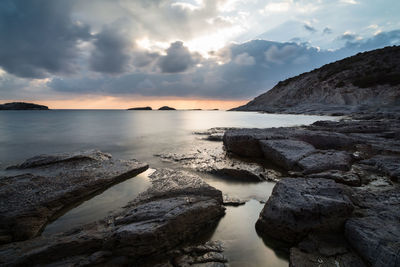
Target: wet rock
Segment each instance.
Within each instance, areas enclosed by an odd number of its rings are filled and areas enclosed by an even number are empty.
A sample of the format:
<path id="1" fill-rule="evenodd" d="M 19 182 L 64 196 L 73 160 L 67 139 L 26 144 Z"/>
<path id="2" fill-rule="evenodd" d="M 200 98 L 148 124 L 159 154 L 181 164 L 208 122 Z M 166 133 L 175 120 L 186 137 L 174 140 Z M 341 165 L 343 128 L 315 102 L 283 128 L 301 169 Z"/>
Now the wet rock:
<path id="1" fill-rule="evenodd" d="M 274 188 L 271 196 L 265 205 L 256 224 L 257 231 L 261 234 L 292 243 L 299 241 L 311 232 L 320 231 L 340 231 L 343 227 L 345 221 L 351 214 L 353 210 L 353 205 L 346 194 L 343 186 L 331 180 L 312 178 L 314 179 L 296 178 L 285 178 L 278 182 Z"/>
<path id="2" fill-rule="evenodd" d="M 247 201 L 248 200 L 239 199 L 241 198 L 232 197 L 226 194 L 223 194 L 223 204 L 226 206 L 237 206 L 244 205 Z"/>
<path id="3" fill-rule="evenodd" d="M 284 168 L 287 170 L 291 170 L 295 168 L 295 166 L 299 160 L 315 151 L 315 148 L 311 145 L 307 143 L 301 141 L 295 140 L 261 140 L 260 143 L 261 149 L 263 152 L 265 158 L 271 161 L 275 164 Z"/>
<path id="4" fill-rule="evenodd" d="M 236 158 L 230 157 L 223 151 L 221 147 L 213 147 L 215 148 L 196 149 L 196 151 L 183 154 L 175 153 L 168 153 L 155 155 L 166 161 L 178 163 L 183 167 L 193 169 L 200 172 L 205 172 L 227 177 L 237 180 L 255 182 L 268 180 L 269 181 L 276 181 L 281 175 L 278 171 L 266 168 L 261 164 L 254 162 L 247 162 Z"/>
<path id="5" fill-rule="evenodd" d="M 347 221 L 345 225 L 345 235 L 348 241 L 365 261 L 372 266 L 400 266 L 400 212 L 399 208 L 400 202 L 400 190 L 396 187 L 392 189 L 379 191 L 361 188 L 357 190 L 353 193 L 353 201 L 356 206 L 355 216 Z"/>
<path id="6" fill-rule="evenodd" d="M 16 242 L 2 247 L 0 254 L 0 265 L 7 263 L 11 265 L 42 265 L 59 263 L 77 265 L 85 258 L 86 264 L 123 265 L 136 265 L 153 259 L 152 255 L 160 257 L 177 248 L 183 243 L 188 241 L 195 237 L 213 229 L 224 212 L 222 204 L 222 193 L 204 182 L 201 178 L 186 172 L 166 169 L 157 171 L 151 176 L 152 186 L 127 205 L 122 212 L 113 215 L 101 221 L 83 226 L 77 229 L 50 237 L 40 237 L 23 242 Z M 216 258 L 204 253 L 206 259 Z"/>
<path id="7" fill-rule="evenodd" d="M 316 148 L 325 150 L 334 149 L 336 150 L 351 149 L 358 143 L 357 139 L 347 136 L 345 134 L 328 131 L 313 131 L 306 130 L 302 131 L 298 131 L 294 136 L 294 137 L 300 140 L 308 143 L 312 145 Z"/>
<path id="8" fill-rule="evenodd" d="M 223 143 L 227 151 L 243 157 L 262 158 L 264 154 L 260 146 L 259 141 L 260 140 L 282 139 L 286 139 L 290 137 L 290 130 L 294 130 L 287 128 L 270 128 L 268 129 L 243 129 L 229 130 L 225 132 L 223 139 Z"/>
<path id="9" fill-rule="evenodd" d="M 389 176 L 394 181 L 399 181 L 400 179 L 400 157 L 398 156 L 390 156 L 378 155 L 366 160 L 359 162 L 362 164 L 370 165 L 376 167 L 377 170 Z"/>
<path id="10" fill-rule="evenodd" d="M 205 131 L 198 131 L 193 133 L 196 135 L 206 136 L 205 137 L 201 139 L 211 141 L 216 141 L 218 142 L 223 141 L 223 138 L 225 131 L 236 129 L 234 128 L 230 128 L 218 127 L 214 127 L 216 128 L 211 128 Z"/>
<path id="11" fill-rule="evenodd" d="M 354 253 L 347 253 L 334 256 L 325 256 L 318 254 L 311 253 L 307 253 L 295 247 L 290 249 L 290 262 L 289 267 L 303 267 L 318 266 L 335 267 L 339 266 L 344 267 L 362 267 L 366 266 L 360 258 Z"/>
<path id="12" fill-rule="evenodd" d="M 220 241 L 209 241 L 204 244 L 195 246 L 189 246 L 177 251 L 174 251 L 174 254 L 170 256 L 169 263 L 173 266 L 177 266 L 181 267 L 188 266 L 208 266 L 223 267 L 228 266 L 227 262 L 227 258 L 223 254 L 223 243 Z"/>
<path id="13" fill-rule="evenodd" d="M 9 168 L 4 172 L 6 176 L 0 178 L 0 198 L 3 200 L 0 205 L 0 232 L 3 233 L 1 239 L 4 243 L 12 241 L 29 239 L 39 234 L 46 224 L 71 206 L 98 192 L 107 188 L 116 183 L 132 177 L 146 170 L 149 165 L 132 160 L 115 160 L 108 154 L 93 150 L 79 153 L 37 156 L 27 160 L 21 164 Z"/>
<path id="14" fill-rule="evenodd" d="M 349 153 L 342 151 L 318 151 L 320 152 L 313 153 L 305 157 L 298 162 L 298 166 L 302 169 L 303 173 L 308 174 L 321 172 L 329 170 L 338 170 L 347 171 L 350 169 L 352 161 L 351 155 Z"/>
<path id="15" fill-rule="evenodd" d="M 328 171 L 319 173 L 312 174 L 305 176 L 308 178 L 316 178 L 331 179 L 338 183 L 345 184 L 351 186 L 359 186 L 361 185 L 361 181 L 359 177 L 356 173 L 352 172 L 347 172 L 335 170 L 330 170 L 332 171 Z"/>

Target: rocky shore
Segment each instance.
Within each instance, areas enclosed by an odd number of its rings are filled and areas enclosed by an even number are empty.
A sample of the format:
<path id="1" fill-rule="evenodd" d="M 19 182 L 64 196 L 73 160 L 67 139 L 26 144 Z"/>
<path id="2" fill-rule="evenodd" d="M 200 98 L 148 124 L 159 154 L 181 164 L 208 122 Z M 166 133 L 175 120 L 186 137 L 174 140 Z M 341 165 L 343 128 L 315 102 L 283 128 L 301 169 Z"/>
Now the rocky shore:
<path id="1" fill-rule="evenodd" d="M 368 120 L 319 121 L 309 126 L 301 127 L 261 129 L 243 129 L 229 130 L 224 134 L 223 141 L 227 151 L 238 156 L 265 160 L 273 163 L 280 168 L 287 178 L 283 178 L 277 183 L 256 224 L 256 229 L 261 236 L 286 241 L 290 246 L 290 266 L 400 266 L 400 216 L 398 206 L 400 202 L 400 189 L 398 183 L 400 175 L 400 122 L 396 116 L 375 116 L 371 115 Z"/>
<path id="2" fill-rule="evenodd" d="M 49 220 L 54 218 L 56 213 L 70 205 L 116 182 L 133 176 L 147 169 L 148 165 L 134 161 L 113 160 L 110 155 L 97 151 L 90 151 L 85 153 L 39 156 L 28 160 L 19 165 L 9 168 L 6 172 L 22 172 L 26 173 L 1 178 L 1 193 L 3 201 L 1 209 L 2 241 L 9 244 L 0 246 L 0 265 L 9 266 L 43 265 L 72 266 L 100 265 L 109 266 L 136 264 L 147 266 L 159 264 L 178 266 L 186 266 L 190 264 L 214 264 L 222 267 L 227 260 L 223 257 L 221 244 L 213 243 L 184 246 L 186 242 L 213 230 L 220 217 L 224 215 L 222 192 L 210 186 L 197 176 L 183 171 L 164 169 L 154 172 L 150 177 L 152 183 L 149 189 L 142 193 L 123 208 L 123 211 L 103 219 L 66 232 L 47 237 L 43 236 L 35 237 Z"/>

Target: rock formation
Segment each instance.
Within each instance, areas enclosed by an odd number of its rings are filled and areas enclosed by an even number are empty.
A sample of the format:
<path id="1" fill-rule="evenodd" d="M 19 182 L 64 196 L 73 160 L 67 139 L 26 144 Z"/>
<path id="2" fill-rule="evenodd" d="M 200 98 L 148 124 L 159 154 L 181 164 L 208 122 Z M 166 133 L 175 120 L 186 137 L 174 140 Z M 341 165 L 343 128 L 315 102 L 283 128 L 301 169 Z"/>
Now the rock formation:
<path id="1" fill-rule="evenodd" d="M 267 161 L 287 172 L 288 178 L 281 179 L 274 188 L 272 194 L 261 213 L 255 228 L 261 236 L 288 242 L 290 246 L 290 266 L 312 266 L 317 263 L 326 266 L 400 266 L 400 216 L 398 206 L 400 202 L 400 190 L 398 184 L 400 173 L 400 120 L 392 114 L 368 115 L 370 120 L 319 121 L 309 126 L 299 127 L 260 129 L 232 129 L 225 132 L 223 139 L 225 149 L 230 153 L 243 157 Z"/>
<path id="2" fill-rule="evenodd" d="M 1 177 L 0 197 L 2 201 L 0 205 L 0 239 L 1 243 L 24 240 L 37 236 L 48 222 L 54 219 L 71 206 L 98 192 L 107 188 L 116 183 L 132 177 L 146 170 L 149 165 L 132 160 L 115 160 L 108 154 L 92 150 L 83 152 L 68 154 L 42 155 L 31 158 L 16 166 L 9 167 L 4 174 L 8 176 Z"/>
<path id="3" fill-rule="evenodd" d="M 240 111 L 261 111 L 271 113 L 320 114 L 329 114 L 333 115 L 352 114 L 357 112 L 390 110 L 395 109 L 399 112 L 400 102 L 400 46 L 394 46 L 363 53 L 326 65 L 320 68 L 280 82 L 270 90 L 251 101 L 245 105 L 231 110 Z"/>
<path id="4" fill-rule="evenodd" d="M 155 172 L 150 177 L 152 184 L 150 188 L 141 194 L 124 208 L 120 213 L 114 214 L 98 222 L 91 223 L 73 230 L 50 237 L 38 237 L 27 241 L 12 243 L 2 247 L 0 251 L 0 265 L 44 265 L 48 264 L 57 265 L 72 265 L 76 266 L 91 265 L 114 266 L 118 265 L 151 266 L 158 262 L 163 262 L 166 258 L 177 261 L 176 266 L 187 266 L 184 264 L 206 263 L 223 265 L 227 260 L 223 256 L 221 246 L 216 243 L 207 243 L 203 246 L 190 246 L 179 250 L 183 244 L 200 235 L 213 230 L 219 219 L 224 213 L 222 193 L 206 183 L 198 176 L 182 171 L 164 169 Z"/>

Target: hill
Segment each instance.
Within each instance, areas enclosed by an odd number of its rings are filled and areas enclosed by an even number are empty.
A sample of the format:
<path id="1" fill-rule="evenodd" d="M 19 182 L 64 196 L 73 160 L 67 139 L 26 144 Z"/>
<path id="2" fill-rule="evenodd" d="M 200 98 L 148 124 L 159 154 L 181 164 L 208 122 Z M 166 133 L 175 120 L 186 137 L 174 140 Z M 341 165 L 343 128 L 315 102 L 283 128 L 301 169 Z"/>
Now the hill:
<path id="1" fill-rule="evenodd" d="M 245 105 L 232 109 L 236 111 L 260 111 L 272 113 L 319 114 L 341 115 L 362 112 L 373 112 L 400 107 L 400 46 L 393 46 L 358 54 L 323 66 L 314 70 L 288 79 L 280 82 L 270 90 L 251 101 Z"/>

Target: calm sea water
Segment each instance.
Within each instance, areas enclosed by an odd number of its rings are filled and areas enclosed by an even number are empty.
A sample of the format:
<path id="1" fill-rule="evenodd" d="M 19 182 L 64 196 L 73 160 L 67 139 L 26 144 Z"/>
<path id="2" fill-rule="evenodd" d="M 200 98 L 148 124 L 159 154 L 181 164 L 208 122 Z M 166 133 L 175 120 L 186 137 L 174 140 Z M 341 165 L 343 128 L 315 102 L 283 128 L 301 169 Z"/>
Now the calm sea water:
<path id="1" fill-rule="evenodd" d="M 244 127 L 259 128 L 289 126 L 309 124 L 319 120 L 334 119 L 329 117 L 293 115 L 276 115 L 245 112 L 205 111 L 134 111 L 112 110 L 51 110 L 49 111 L 0 111 L 0 169 L 18 163 L 31 156 L 48 153 L 69 152 L 88 149 L 97 149 L 110 153 L 115 157 L 128 159 L 133 158 L 148 162 L 152 169 L 113 187 L 74 208 L 47 226 L 43 234 L 47 235 L 66 230 L 79 225 L 100 219 L 112 212 L 118 210 L 149 186 L 148 174 L 156 168 L 171 166 L 153 155 L 168 152 L 181 152 L 190 151 L 199 146 L 219 146 L 223 144 L 202 140 L 192 132 L 204 130 L 214 127 Z M 211 175 L 198 174 L 211 185 L 232 196 L 250 199 L 245 205 L 238 207 L 228 207 L 225 214 L 210 239 L 224 241 L 226 249 L 225 254 L 228 258 L 231 266 L 287 266 L 288 262 L 285 256 L 271 248 L 256 233 L 254 225 L 264 204 L 258 203 L 259 199 L 267 200 L 275 184 L 269 182 L 251 183 L 232 181 Z"/>

